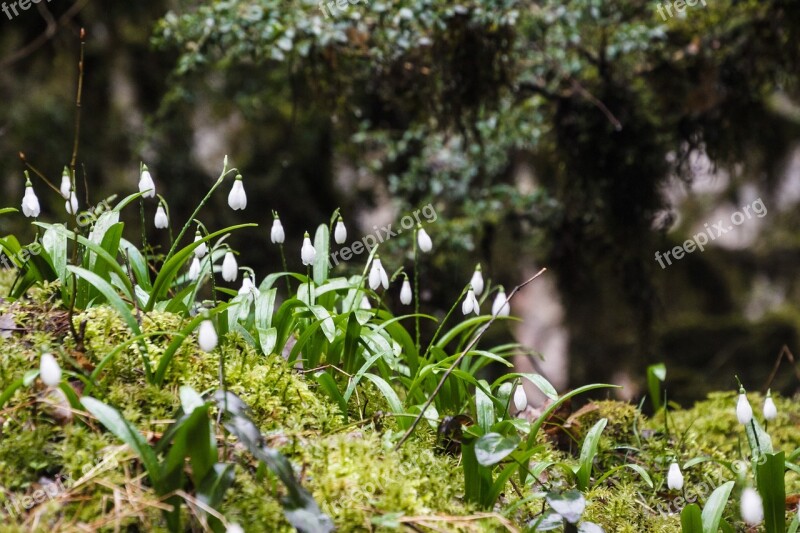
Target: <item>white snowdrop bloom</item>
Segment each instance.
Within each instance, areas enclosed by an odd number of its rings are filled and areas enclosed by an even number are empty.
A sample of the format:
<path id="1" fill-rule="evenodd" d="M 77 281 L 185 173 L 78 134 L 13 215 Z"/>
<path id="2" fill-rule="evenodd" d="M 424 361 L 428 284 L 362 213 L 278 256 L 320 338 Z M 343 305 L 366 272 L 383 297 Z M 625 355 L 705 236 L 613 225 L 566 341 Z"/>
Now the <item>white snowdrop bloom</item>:
<path id="1" fill-rule="evenodd" d="M 746 396 L 744 389 L 740 389 L 740 391 L 737 403 L 736 412 L 737 418 L 739 422 L 744 425 L 749 424 L 752 419 L 753 413 L 752 409 Z"/>
<path id="2" fill-rule="evenodd" d="M 247 203 L 247 199 L 242 180 L 242 176 L 238 174 L 235 179 L 233 186 L 229 194 L 228 201 L 230 207 L 234 210 L 245 210 Z"/>
<path id="3" fill-rule="evenodd" d="M 670 490 L 681 490 L 683 486 L 684 482 L 684 478 L 679 466 L 676 462 L 672 462 L 669 468 L 667 476 L 667 485 Z"/>
<path id="4" fill-rule="evenodd" d="M 37 218 L 40 213 L 40 206 L 39 201 L 32 187 L 30 180 L 28 179 L 26 183 L 25 190 L 21 206 L 24 216 L 32 218 Z"/>
<path id="5" fill-rule="evenodd" d="M 409 305 L 412 301 L 412 291 L 410 283 L 408 279 L 406 278 L 403 283 L 401 289 L 400 295 L 400 299 L 401 303 L 405 305 Z"/>
<path id="6" fill-rule="evenodd" d="M 381 286 L 387 290 L 389 286 L 389 282 L 387 274 L 381 263 L 380 258 L 376 255 L 373 260 L 369 276 L 369 285 L 372 290 L 377 290 Z"/>
<path id="7" fill-rule="evenodd" d="M 40 367 L 40 378 L 44 384 L 50 387 L 56 387 L 61 383 L 62 371 L 58 363 L 53 355 L 49 353 L 45 353 L 41 356 Z"/>
<path id="8" fill-rule="evenodd" d="M 481 295 L 483 291 L 484 287 L 484 282 L 483 278 L 480 263 L 476 267 L 471 279 L 470 283 L 476 295 Z"/>
<path id="9" fill-rule="evenodd" d="M 246 274 L 243 280 L 242 285 L 238 292 L 239 295 L 243 295 L 252 294 L 256 291 L 255 285 L 249 274 Z"/>
<path id="10" fill-rule="evenodd" d="M 157 229 L 163 229 L 167 228 L 169 223 L 167 214 L 163 206 L 164 205 L 159 204 L 156 213 L 155 217 L 154 224 Z"/>
<path id="11" fill-rule="evenodd" d="M 208 248 L 205 242 L 196 247 L 194 253 L 197 258 L 201 258 L 205 256 L 208 252 Z M 194 241 L 195 243 L 203 239 L 198 229 L 196 233 Z"/>
<path id="12" fill-rule="evenodd" d="M 418 245 L 421 251 L 426 253 L 431 251 L 432 247 L 432 241 L 430 237 L 424 229 L 420 226 L 417 231 L 417 239 Z"/>
<path id="13" fill-rule="evenodd" d="M 520 411 L 524 410 L 527 406 L 528 402 L 524 388 L 520 383 L 515 389 L 513 397 L 514 404 L 517 410 Z"/>
<path id="14" fill-rule="evenodd" d="M 190 266 L 189 272 L 188 273 L 188 277 L 190 281 L 196 281 L 199 277 L 201 268 L 200 261 L 199 257 L 194 257 Z"/>
<path id="15" fill-rule="evenodd" d="M 360 305 L 360 309 L 365 310 L 370 310 L 372 307 L 367 296 L 365 294 L 362 298 Z"/>
<path id="16" fill-rule="evenodd" d="M 342 244 L 346 241 L 347 235 L 347 231 L 344 223 L 342 217 L 339 217 L 334 230 L 334 239 L 337 244 Z"/>
<path id="17" fill-rule="evenodd" d="M 235 523 L 230 523 L 226 529 L 226 533 L 245 533 L 244 529 L 239 524 Z"/>
<path id="18" fill-rule="evenodd" d="M 492 309 L 492 315 L 495 315 L 499 317 L 504 317 L 509 315 L 509 306 L 506 301 L 507 297 L 504 290 L 500 288 L 493 302 Z"/>
<path id="19" fill-rule="evenodd" d="M 78 202 L 76 194 L 73 188 L 70 193 L 70 198 L 65 203 L 65 208 L 68 214 L 75 215 L 78 211 Z"/>
<path id="20" fill-rule="evenodd" d="M 65 200 L 68 200 L 70 196 L 70 192 L 72 188 L 72 185 L 69 172 L 67 168 L 65 167 L 62 174 L 62 178 L 60 188 L 60 192 L 62 196 Z"/>
<path id="21" fill-rule="evenodd" d="M 224 280 L 228 282 L 232 282 L 236 280 L 238 276 L 238 265 L 236 259 L 234 255 L 230 250 L 225 255 L 222 266 L 222 276 Z"/>
<path id="22" fill-rule="evenodd" d="M 777 416 L 777 409 L 775 404 L 771 396 L 771 391 L 768 391 L 763 407 L 763 414 L 765 419 L 769 421 L 774 420 Z"/>
<path id="23" fill-rule="evenodd" d="M 272 243 L 279 244 L 284 243 L 285 239 L 285 234 L 284 229 L 279 218 L 275 216 L 271 230 L 271 239 Z"/>
<path id="24" fill-rule="evenodd" d="M 742 519 L 747 525 L 754 526 L 762 522 L 764 517 L 764 513 L 762 499 L 756 490 L 750 487 L 746 487 L 742 492 L 740 506 Z"/>
<path id="25" fill-rule="evenodd" d="M 139 186 L 139 191 L 144 198 L 151 198 L 155 197 L 156 193 L 155 189 L 155 185 L 151 175 L 146 165 L 143 165 L 142 170 L 140 175 Z"/>
<path id="26" fill-rule="evenodd" d="M 301 258 L 303 265 L 308 266 L 313 264 L 316 257 L 316 251 L 311 243 L 310 238 L 308 232 L 305 232 L 302 246 L 301 251 Z"/>
<path id="27" fill-rule="evenodd" d="M 473 311 L 476 315 L 480 315 L 479 303 L 475 296 L 474 291 L 471 287 L 468 290 L 464 300 L 462 304 L 462 314 L 467 315 Z"/>
<path id="28" fill-rule="evenodd" d="M 206 352 L 211 352 L 216 348 L 218 341 L 217 333 L 211 320 L 204 320 L 200 325 L 198 331 L 198 343 L 201 349 Z"/>

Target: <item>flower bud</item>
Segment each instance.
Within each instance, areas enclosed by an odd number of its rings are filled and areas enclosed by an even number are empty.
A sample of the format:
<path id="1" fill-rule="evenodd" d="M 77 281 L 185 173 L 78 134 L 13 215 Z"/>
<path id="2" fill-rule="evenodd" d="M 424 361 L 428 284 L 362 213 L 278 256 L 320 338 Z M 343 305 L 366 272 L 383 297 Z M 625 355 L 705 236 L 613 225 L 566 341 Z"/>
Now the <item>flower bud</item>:
<path id="1" fill-rule="evenodd" d="M 198 336 L 198 343 L 201 349 L 206 352 L 212 352 L 216 347 L 218 343 L 218 336 L 211 320 L 205 320 L 199 325 Z"/>
<path id="2" fill-rule="evenodd" d="M 50 387 L 56 387 L 61 383 L 62 371 L 58 363 L 53 355 L 49 353 L 46 353 L 41 356 L 40 367 L 40 378 L 44 384 Z"/>

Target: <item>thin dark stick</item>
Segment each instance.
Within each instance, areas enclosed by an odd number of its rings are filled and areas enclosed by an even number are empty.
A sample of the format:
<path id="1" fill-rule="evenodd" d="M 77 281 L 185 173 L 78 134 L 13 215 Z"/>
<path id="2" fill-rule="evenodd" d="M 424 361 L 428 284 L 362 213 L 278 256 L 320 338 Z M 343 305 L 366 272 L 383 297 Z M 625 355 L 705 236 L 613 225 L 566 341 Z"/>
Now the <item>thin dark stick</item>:
<path id="1" fill-rule="evenodd" d="M 70 163 L 70 167 L 73 183 L 73 190 L 75 186 L 76 168 L 76 164 L 79 145 L 79 138 L 81 122 L 81 107 L 84 72 L 85 42 L 86 33 L 84 28 L 80 29 L 80 59 L 78 65 L 79 72 L 78 83 L 76 94 L 76 111 L 74 131 L 74 138 L 72 155 Z"/>
<path id="2" fill-rule="evenodd" d="M 419 414 L 415 419 L 411 426 L 396 445 L 394 450 L 399 450 L 404 443 L 413 433 L 417 426 L 424 417 L 427 410 L 443 386 L 446 380 L 452 372 L 461 362 L 464 358 L 473 348 L 496 319 L 496 313 L 478 332 L 477 334 L 443 375 L 433 392 L 421 409 Z M 546 271 L 546 268 L 542 268 L 539 272 L 521 284 L 516 286 L 509 294 L 504 305 L 508 305 L 517 292 L 532 282 Z"/>

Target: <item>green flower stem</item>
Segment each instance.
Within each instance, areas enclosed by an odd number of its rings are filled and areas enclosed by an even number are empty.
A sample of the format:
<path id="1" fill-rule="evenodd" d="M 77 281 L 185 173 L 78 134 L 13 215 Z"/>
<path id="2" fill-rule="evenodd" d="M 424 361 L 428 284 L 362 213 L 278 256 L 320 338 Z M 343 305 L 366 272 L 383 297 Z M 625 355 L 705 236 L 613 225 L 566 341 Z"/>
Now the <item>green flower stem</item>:
<path id="1" fill-rule="evenodd" d="M 415 316 L 415 341 L 417 353 L 418 355 L 421 347 L 420 338 L 420 320 L 419 315 L 420 311 L 419 294 L 419 277 L 418 256 L 417 233 L 418 229 L 415 229 L 413 235 L 413 249 L 414 271 L 414 294 Z"/>
<path id="2" fill-rule="evenodd" d="M 227 169 L 227 155 L 225 161 L 221 175 L 205 196 L 192 214 L 188 219 L 186 223 L 183 227 L 177 238 L 173 243 L 164 261 L 165 264 L 170 260 L 175 253 L 177 247 L 188 230 L 191 225 L 193 220 L 197 218 L 197 216 L 202 208 L 210 199 L 214 192 L 223 182 L 225 178 L 229 173 L 237 171 L 237 168 Z"/>

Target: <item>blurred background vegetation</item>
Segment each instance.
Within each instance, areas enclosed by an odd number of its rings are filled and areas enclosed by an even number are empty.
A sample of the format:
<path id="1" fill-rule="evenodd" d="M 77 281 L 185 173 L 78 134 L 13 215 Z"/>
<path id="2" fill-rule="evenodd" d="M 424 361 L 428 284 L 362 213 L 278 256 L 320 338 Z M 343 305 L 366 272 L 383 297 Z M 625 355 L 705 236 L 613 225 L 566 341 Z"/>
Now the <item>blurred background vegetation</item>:
<path id="1" fill-rule="evenodd" d="M 244 175 L 250 203 L 245 217 L 263 229 L 234 237 L 233 243 L 260 275 L 280 269 L 280 260 L 267 238 L 272 208 L 281 212 L 289 250 L 299 249 L 301 237 L 341 206 L 353 240 L 432 201 L 440 218 L 427 228 L 441 254 L 424 268 L 425 310 L 441 314 L 457 296 L 478 261 L 490 278 L 511 288 L 540 266 L 549 267 L 548 279 L 538 292 L 525 291 L 514 307 L 524 320 L 508 332 L 543 352 L 545 374 L 563 387 L 608 379 L 628 384 L 627 393 L 636 397 L 648 364 L 665 361 L 672 397 L 688 402 L 715 388 L 729 389 L 737 372 L 751 389 L 764 385 L 783 344 L 800 356 L 798 299 L 800 159 L 800 4 L 794 0 L 716 0 L 690 7 L 664 21 L 654 0 L 463 0 L 366 1 L 322 10 L 316 2 L 266 0 L 100 2 L 96 0 L 54 0 L 37 4 L 10 21 L 0 14 L 0 166 L 2 205 L 18 205 L 24 183 L 19 151 L 56 182 L 72 151 L 80 27 L 87 28 L 86 69 L 78 176 L 86 179 L 90 203 L 135 190 L 140 160 L 148 164 L 177 221 L 185 219 L 217 176 L 225 153 Z M 653 257 L 760 196 L 769 214 L 744 223 L 727 238 L 662 270 Z M 394 268 L 410 264 L 407 235 L 389 241 L 383 263 Z M 240 221 L 218 195 L 204 220 L 217 228 Z M 62 220 L 64 201 L 38 184 L 45 219 Z M 772 387 L 793 393 L 799 383 L 790 366 L 782 366 Z M 21 218 L 4 217 L 0 232 L 34 237 Z"/>

